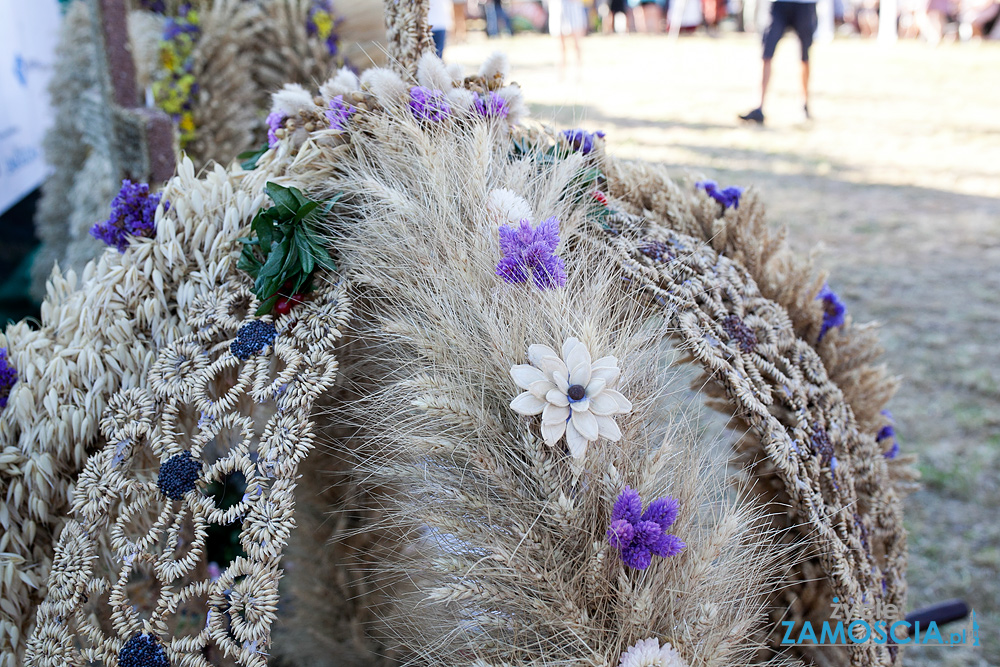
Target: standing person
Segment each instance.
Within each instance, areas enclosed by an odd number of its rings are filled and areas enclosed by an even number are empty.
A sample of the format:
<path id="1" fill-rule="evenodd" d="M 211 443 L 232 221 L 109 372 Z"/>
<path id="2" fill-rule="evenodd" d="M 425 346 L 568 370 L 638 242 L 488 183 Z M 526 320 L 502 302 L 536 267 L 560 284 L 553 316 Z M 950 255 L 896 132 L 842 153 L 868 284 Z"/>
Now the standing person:
<path id="1" fill-rule="evenodd" d="M 587 26 L 587 15 L 586 10 L 580 0 L 549 0 L 548 6 L 549 16 L 549 33 L 559 37 L 561 51 L 560 72 L 564 72 L 567 65 L 567 52 L 566 37 L 572 37 L 578 66 L 582 66 L 582 57 L 581 38 L 586 34 Z"/>
<path id="2" fill-rule="evenodd" d="M 453 10 L 453 28 L 451 36 L 455 43 L 464 43 L 467 35 L 467 30 L 466 21 L 468 4 L 468 0 L 452 0 Z"/>
<path id="3" fill-rule="evenodd" d="M 441 59 L 444 50 L 447 32 L 451 29 L 453 15 L 452 4 L 451 0 L 429 0 L 427 19 L 430 26 L 437 56 Z"/>
<path id="4" fill-rule="evenodd" d="M 763 111 L 767 90 L 771 75 L 771 65 L 776 46 L 786 30 L 791 27 L 796 33 L 801 43 L 801 79 L 804 101 L 805 118 L 809 119 L 809 51 L 817 25 L 816 0 L 776 0 L 771 7 L 771 21 L 763 36 L 763 62 L 760 106 L 740 116 L 741 120 L 763 124 L 765 119 Z"/>
<path id="5" fill-rule="evenodd" d="M 631 9 L 626 0 L 607 0 L 601 7 L 602 29 L 604 34 L 610 34 L 615 32 L 615 19 L 618 14 L 624 15 L 625 21 L 625 32 L 634 32 Z"/>
<path id="6" fill-rule="evenodd" d="M 486 0 L 485 5 L 485 12 L 487 24 L 486 30 L 489 37 L 495 37 L 501 35 L 501 22 L 505 25 L 508 33 L 513 37 L 513 29 L 509 17 L 505 11 L 503 5 L 502 0 Z"/>

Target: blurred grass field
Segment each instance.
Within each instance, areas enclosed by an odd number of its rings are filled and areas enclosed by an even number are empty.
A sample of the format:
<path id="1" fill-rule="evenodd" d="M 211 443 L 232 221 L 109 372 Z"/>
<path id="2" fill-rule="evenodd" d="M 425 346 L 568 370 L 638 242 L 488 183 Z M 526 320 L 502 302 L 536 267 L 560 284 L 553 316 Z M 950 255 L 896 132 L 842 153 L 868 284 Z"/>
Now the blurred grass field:
<path id="1" fill-rule="evenodd" d="M 791 245 L 803 253 L 820 247 L 819 263 L 830 271 L 830 285 L 843 297 L 856 321 L 881 321 L 887 363 L 905 381 L 891 407 L 903 451 L 920 454 L 924 489 L 906 500 L 906 521 L 910 534 L 910 608 L 954 597 L 965 598 L 977 612 L 983 643 L 981 649 L 919 648 L 907 650 L 906 665 L 969 666 L 1000 665 L 1000 85 L 1000 43 L 944 44 L 935 48 L 909 40 L 888 48 L 871 41 L 841 39 L 812 47 L 812 121 L 804 121 L 799 96 L 798 43 L 790 34 L 778 46 L 764 127 L 743 126 L 735 117 L 757 105 L 760 70 L 760 40 L 753 35 L 727 34 L 721 37 L 685 36 L 674 43 L 664 36 L 627 35 L 593 36 L 584 39 L 584 65 L 558 74 L 558 43 L 551 37 L 534 35 L 491 41 L 471 36 L 469 43 L 447 47 L 444 60 L 474 67 L 495 49 L 505 50 L 512 60 L 512 78 L 521 83 L 535 119 L 561 126 L 605 130 L 611 153 L 667 163 L 679 178 L 711 177 L 721 184 L 753 186 L 762 191 L 772 224 L 788 226 Z"/>

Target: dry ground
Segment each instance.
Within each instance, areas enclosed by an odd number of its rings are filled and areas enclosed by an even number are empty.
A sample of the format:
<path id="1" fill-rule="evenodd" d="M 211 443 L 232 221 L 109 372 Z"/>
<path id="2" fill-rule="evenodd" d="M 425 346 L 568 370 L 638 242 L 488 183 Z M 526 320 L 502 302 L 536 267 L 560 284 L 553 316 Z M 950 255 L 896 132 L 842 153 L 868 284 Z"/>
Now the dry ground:
<path id="1" fill-rule="evenodd" d="M 773 223 L 789 227 L 792 244 L 804 253 L 818 244 L 825 250 L 819 262 L 831 270 L 830 285 L 842 295 L 855 319 L 882 321 L 887 362 L 906 382 L 892 405 L 903 450 L 920 454 L 925 487 L 906 501 L 907 523 L 910 533 L 910 607 L 963 596 L 978 612 L 984 646 L 980 649 L 911 649 L 907 654 L 907 665 L 1000 665 L 1000 258 L 1000 44 L 949 44 L 936 48 L 908 41 L 886 49 L 873 42 L 845 39 L 813 47 L 813 122 L 803 122 L 798 91 L 797 43 L 791 34 L 779 45 L 765 128 L 743 127 L 735 115 L 756 106 L 761 54 L 756 36 L 730 34 L 718 39 L 683 36 L 676 44 L 661 36 L 591 36 L 584 41 L 584 67 L 557 76 L 558 44 L 550 37 L 528 36 L 494 42 L 478 40 L 448 48 L 446 60 L 474 66 L 496 47 L 507 51 L 536 118 L 563 126 L 605 130 L 612 153 L 668 163 L 679 177 L 707 176 L 725 184 L 753 185 L 762 191 Z"/>

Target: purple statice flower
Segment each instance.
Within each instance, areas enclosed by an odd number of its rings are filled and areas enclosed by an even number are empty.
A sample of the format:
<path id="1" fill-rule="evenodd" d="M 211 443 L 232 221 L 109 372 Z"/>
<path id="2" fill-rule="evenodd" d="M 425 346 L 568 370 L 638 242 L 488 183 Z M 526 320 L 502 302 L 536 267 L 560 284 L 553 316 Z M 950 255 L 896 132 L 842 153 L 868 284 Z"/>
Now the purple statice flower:
<path id="1" fill-rule="evenodd" d="M 696 187 L 700 187 L 704 189 L 706 193 L 722 205 L 724 210 L 731 207 L 738 208 L 740 198 L 744 190 L 742 187 L 732 186 L 720 190 L 714 181 L 708 180 L 695 183 Z"/>
<path id="2" fill-rule="evenodd" d="M 641 499 L 638 492 L 626 486 L 619 495 L 612 509 L 611 525 L 606 533 L 611 546 L 619 550 L 622 560 L 625 565 L 634 569 L 644 570 L 651 564 L 653 555 L 665 558 L 673 556 L 680 552 L 685 546 L 684 542 L 667 532 L 676 520 L 680 504 L 677 499 L 666 497 L 653 500 L 643 513 Z"/>
<path id="3" fill-rule="evenodd" d="M 438 122 L 450 115 L 451 108 L 444 96 L 443 91 L 420 86 L 416 86 L 410 90 L 410 100 L 409 104 L 414 117 L 418 120 L 424 120 Z"/>
<path id="4" fill-rule="evenodd" d="M 18 378 L 18 374 L 16 369 L 10 362 L 7 355 L 7 348 L 0 348 L 0 408 L 6 408 L 10 392 L 13 387 L 16 383 Z"/>
<path id="5" fill-rule="evenodd" d="M 155 236 L 155 211 L 162 197 L 160 193 L 150 194 L 148 183 L 133 183 L 127 179 L 122 181 L 122 187 L 112 202 L 110 216 L 108 220 L 94 224 L 90 230 L 91 235 L 124 253 L 128 243 L 128 238 L 133 236 L 150 237 Z M 164 209 L 169 209 L 169 202 L 164 201 Z"/>
<path id="6" fill-rule="evenodd" d="M 528 219 L 522 219 L 518 226 L 504 225 L 499 228 L 499 243 L 503 256 L 496 268 L 496 274 L 509 284 L 526 283 L 530 276 L 539 289 L 548 289 L 565 286 L 566 276 L 564 262 L 554 253 L 559 241 L 559 222 L 555 217 L 551 217 L 532 228 Z"/>
<path id="7" fill-rule="evenodd" d="M 509 105 L 507 101 L 495 92 L 490 91 L 483 95 L 477 95 L 473 107 L 480 116 L 487 118 L 506 118 L 509 112 Z"/>
<path id="8" fill-rule="evenodd" d="M 329 101 L 329 109 L 324 113 L 330 124 L 330 128 L 336 130 L 342 130 L 346 129 L 346 124 L 349 119 L 358 109 L 343 100 L 343 95 L 338 95 Z"/>
<path id="9" fill-rule="evenodd" d="M 280 141 L 276 134 L 277 130 L 282 128 L 287 117 L 286 115 L 279 111 L 274 111 L 267 116 L 266 123 L 268 127 L 268 147 L 272 149 L 276 148 Z"/>
<path id="10" fill-rule="evenodd" d="M 176 39 L 183 34 L 190 34 L 192 39 L 200 35 L 201 29 L 197 13 L 195 13 L 193 21 L 189 14 L 193 8 L 188 4 L 184 4 L 179 9 L 177 17 L 169 17 L 164 26 L 163 39 L 167 41 L 171 41 Z"/>
<path id="11" fill-rule="evenodd" d="M 594 148 L 594 142 L 596 138 L 604 138 L 606 134 L 602 131 L 597 131 L 592 133 L 582 129 L 562 130 L 561 135 L 570 145 L 574 151 L 579 152 L 585 155 L 591 153 Z"/>
<path id="12" fill-rule="evenodd" d="M 829 329 L 842 326 L 845 322 L 846 306 L 832 289 L 825 283 L 815 300 L 823 300 L 824 314 L 820 333 L 817 339 L 817 342 L 821 341 Z"/>
<path id="13" fill-rule="evenodd" d="M 896 433 L 894 427 L 895 421 L 890 411 L 884 410 L 880 413 L 889 420 L 889 424 L 887 424 L 880 429 L 876 436 L 877 443 L 881 444 L 886 441 L 892 441 L 888 450 L 884 451 L 883 456 L 888 459 L 893 459 L 899 454 L 900 448 L 899 444 L 896 438 Z"/>

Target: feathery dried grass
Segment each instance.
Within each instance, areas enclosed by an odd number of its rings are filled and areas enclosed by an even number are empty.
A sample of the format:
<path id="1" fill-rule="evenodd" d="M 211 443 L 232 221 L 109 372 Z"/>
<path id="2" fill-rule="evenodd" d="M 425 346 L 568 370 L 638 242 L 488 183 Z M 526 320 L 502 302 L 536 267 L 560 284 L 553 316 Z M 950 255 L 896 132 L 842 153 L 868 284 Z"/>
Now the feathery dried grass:
<path id="1" fill-rule="evenodd" d="M 684 432 L 687 418 L 670 404 L 678 389 L 663 361 L 662 329 L 637 317 L 636 304 L 622 292 L 616 262 L 583 233 L 587 208 L 571 195 L 585 158 L 576 155 L 546 167 L 531 158 L 509 160 L 507 140 L 488 124 L 422 129 L 406 116 L 389 111 L 356 135 L 333 173 L 311 184 L 312 190 L 343 191 L 347 202 L 328 231 L 360 290 L 358 335 L 372 344 L 370 377 L 377 386 L 356 405 L 366 440 L 359 467 L 365 483 L 390 486 L 397 492 L 384 500 L 391 521 L 408 537 L 416 525 L 420 539 L 383 566 L 387 579 L 404 572 L 417 588 L 391 616 L 390 627 L 416 661 L 612 665 L 629 645 L 652 635 L 674 643 L 692 665 L 748 664 L 757 648 L 748 638 L 759 622 L 763 597 L 781 573 L 780 555 L 758 512 L 724 490 L 718 461 L 706 456 L 704 443 Z M 624 435 L 620 443 L 595 442 L 580 462 L 542 443 L 535 427 L 507 406 L 518 391 L 507 373 L 512 365 L 525 362 L 528 343 L 556 346 L 577 335 L 596 357 L 611 354 L 621 360 L 624 393 L 635 403 L 634 412 L 620 421 Z M 505 285 L 496 275 L 498 222 L 484 206 L 489 192 L 499 186 L 524 195 L 539 220 L 553 215 L 561 219 L 562 252 L 569 278 L 566 288 L 543 293 L 533 287 Z M 676 558 L 657 562 L 646 572 L 627 571 L 605 537 L 612 505 L 625 484 L 637 489 L 647 502 L 665 493 L 680 499 L 682 509 L 676 530 L 689 546 Z"/>

